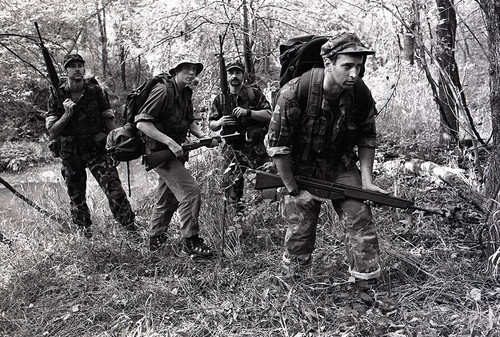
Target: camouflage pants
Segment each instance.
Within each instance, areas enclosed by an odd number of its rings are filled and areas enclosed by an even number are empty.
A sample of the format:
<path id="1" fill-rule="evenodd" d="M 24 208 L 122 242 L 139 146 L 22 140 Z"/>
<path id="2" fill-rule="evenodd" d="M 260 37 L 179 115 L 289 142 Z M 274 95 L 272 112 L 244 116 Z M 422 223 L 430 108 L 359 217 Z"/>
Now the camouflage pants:
<path id="1" fill-rule="evenodd" d="M 87 179 L 86 166 L 96 180 L 108 199 L 110 208 L 114 217 L 121 225 L 126 226 L 133 222 L 135 218 L 135 214 L 132 210 L 121 182 L 116 168 L 112 163 L 108 156 L 104 154 L 100 154 L 87 161 L 82 160 L 79 156 L 67 160 L 63 160 L 63 166 L 61 172 L 67 187 L 67 191 L 70 199 L 71 216 L 74 223 L 80 226 L 89 227 L 91 224 L 90 212 L 86 200 L 86 183 Z"/>
<path id="2" fill-rule="evenodd" d="M 379 261 L 379 243 L 375 225 L 372 220 L 372 214 L 369 206 L 356 200 L 342 199 L 344 200 L 332 200 L 333 205 L 345 229 L 344 237 L 347 257 L 351 274 L 358 278 L 366 279 L 378 277 L 380 272 Z M 305 260 L 311 255 L 315 247 L 316 231 L 320 213 L 321 203 L 317 201 L 312 208 L 307 210 L 299 207 L 292 201 L 290 195 L 284 195 L 281 201 L 281 208 L 282 216 L 287 220 L 288 226 L 285 239 L 286 252 L 290 255 Z M 328 181 L 357 187 L 361 186 L 361 179 L 358 170 L 343 170 L 335 173 L 334 177 L 329 177 Z"/>
<path id="3" fill-rule="evenodd" d="M 226 199 L 229 203 L 236 204 L 243 197 L 244 185 L 244 178 L 243 174 L 246 170 L 248 168 L 256 169 L 270 160 L 267 155 L 263 146 L 247 143 L 242 146 L 237 147 L 225 146 L 223 149 L 223 155 L 225 159 L 224 167 L 231 169 L 226 169 L 222 179 L 222 187 L 224 190 Z"/>

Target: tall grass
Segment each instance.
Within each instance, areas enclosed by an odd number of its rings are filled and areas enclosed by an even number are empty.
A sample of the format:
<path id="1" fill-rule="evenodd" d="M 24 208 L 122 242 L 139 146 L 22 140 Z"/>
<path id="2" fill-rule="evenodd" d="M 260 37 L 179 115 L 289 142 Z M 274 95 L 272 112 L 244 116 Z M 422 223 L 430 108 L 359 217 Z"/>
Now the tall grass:
<path id="1" fill-rule="evenodd" d="M 238 216 L 231 207 L 226 208 L 227 216 L 223 221 L 224 205 L 221 177 L 223 170 L 222 158 L 216 149 L 202 149 L 193 152 L 188 166 L 202 188 L 203 202 L 200 219 L 201 234 L 219 253 L 210 260 L 193 260 L 178 252 L 179 237 L 176 217 L 168 231 L 168 239 L 163 250 L 151 253 L 148 248 L 148 219 L 155 200 L 155 172 L 146 173 L 137 161 L 131 164 L 131 202 L 140 222 L 142 241 L 133 242 L 112 218 L 106 198 L 93 179 L 89 177 L 88 198 L 94 225 L 94 237 L 90 240 L 77 235 L 71 225 L 67 228 L 42 217 L 24 204 L 15 215 L 2 204 L 1 231 L 15 242 L 13 247 L 0 246 L 0 336 L 59 336 L 63 337 L 110 336 L 154 337 L 163 336 L 439 336 L 498 336 L 500 327 L 500 288 L 496 280 L 485 273 L 486 260 L 477 241 L 478 224 L 466 219 L 446 219 L 422 213 L 377 207 L 373 209 L 381 242 L 383 273 L 378 284 L 362 287 L 349 282 L 343 244 L 343 231 L 330 204 L 325 204 L 321 213 L 312 272 L 302 277 L 292 279 L 282 275 L 280 263 L 286 227 L 278 213 L 278 203 L 263 199 L 259 192 L 252 189 L 252 174 L 246 174 L 245 213 Z M 400 87 L 378 118 L 379 128 L 388 150 L 412 149 L 414 156 L 425 157 L 437 128 L 431 98 L 426 88 L 408 74 L 402 79 L 412 90 Z M 454 209 L 460 200 L 455 193 L 430 177 L 416 177 L 404 171 L 398 160 L 385 162 L 384 156 L 377 156 L 377 183 L 399 195 L 414 199 L 417 204 Z M 69 221 L 68 201 L 60 180 L 21 190 L 39 205 L 56 213 Z M 8 176 L 19 180 L 36 179 L 40 171 Z M 388 91 L 380 87 L 373 91 L 380 105 Z M 126 189 L 126 170 L 120 164 L 120 175 Z M 472 212 L 469 205 L 462 205 L 463 210 Z M 58 175 L 59 167 L 50 167 Z"/>

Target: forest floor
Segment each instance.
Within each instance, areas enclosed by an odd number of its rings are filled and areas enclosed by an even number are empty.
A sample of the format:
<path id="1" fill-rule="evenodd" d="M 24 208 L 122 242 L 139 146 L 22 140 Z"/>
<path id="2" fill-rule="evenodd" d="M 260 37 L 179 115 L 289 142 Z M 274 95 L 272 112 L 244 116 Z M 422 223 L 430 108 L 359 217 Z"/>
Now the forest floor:
<path id="1" fill-rule="evenodd" d="M 88 200 L 94 222 L 92 239 L 86 239 L 75 233 L 71 225 L 56 223 L 38 213 L 5 190 L 0 189 L 0 231 L 13 242 L 11 247 L 0 245 L 0 337 L 62 336 L 182 336 L 392 336 L 500 336 L 500 283 L 493 277 L 480 243 L 481 217 L 448 186 L 432 176 L 418 176 L 404 170 L 404 156 L 423 159 L 450 158 L 450 153 L 438 148 L 386 144 L 376 157 L 375 182 L 395 195 L 411 199 L 418 205 L 454 211 L 460 208 L 467 217 L 458 219 L 413 211 L 378 206 L 373 209 L 381 244 L 382 275 L 377 284 L 352 283 L 348 274 L 344 250 L 343 231 L 330 204 L 326 202 L 322 208 L 312 271 L 299 277 L 290 278 L 282 273 L 281 264 L 285 226 L 279 215 L 277 202 L 265 199 L 252 188 L 252 174 L 246 174 L 245 213 L 240 217 L 230 209 L 224 222 L 222 192 L 220 188 L 221 159 L 216 150 L 203 150 L 193 156 L 189 166 L 202 189 L 204 201 L 200 218 L 202 235 L 219 252 L 209 260 L 195 260 L 178 253 L 179 236 L 175 218 L 165 248 L 155 252 L 149 252 L 147 241 L 148 221 L 154 199 L 156 178 L 153 172 L 145 172 L 138 162 L 131 162 L 131 202 L 141 225 L 142 240 L 134 241 L 113 221 L 105 197 L 93 179 L 89 177 Z M 20 157 L 15 155 L 2 177 L 43 208 L 69 222 L 68 200 L 59 177 L 59 163 L 48 158 L 38 143 L 27 157 L 46 158 L 25 161 L 28 165 L 14 166 Z M 125 189 L 128 185 L 125 165 L 120 163 L 119 170 Z M 222 224 L 225 224 L 224 247 L 222 252 Z"/>

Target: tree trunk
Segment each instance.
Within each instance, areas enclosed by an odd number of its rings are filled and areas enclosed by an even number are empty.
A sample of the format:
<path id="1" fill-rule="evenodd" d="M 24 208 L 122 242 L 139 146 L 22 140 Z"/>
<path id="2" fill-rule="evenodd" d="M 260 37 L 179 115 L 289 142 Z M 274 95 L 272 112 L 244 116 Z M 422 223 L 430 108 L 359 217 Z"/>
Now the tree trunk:
<path id="1" fill-rule="evenodd" d="M 457 191 L 458 195 L 472 204 L 479 211 L 485 215 L 486 211 L 485 205 L 487 204 L 487 198 L 476 191 L 458 176 L 457 171 L 450 168 L 438 165 L 434 163 L 417 159 L 413 159 L 405 162 L 405 168 L 410 171 L 416 174 L 419 174 L 423 172 L 427 174 L 438 178 Z"/>
<path id="2" fill-rule="evenodd" d="M 404 32 L 404 56 L 405 60 L 409 62 L 412 65 L 414 65 L 415 59 L 415 37 L 414 33 L 418 28 L 419 22 L 418 15 L 417 11 L 419 10 L 418 4 L 414 1 L 412 3 L 410 17 L 411 17 L 409 25 L 411 30 Z"/>
<path id="3" fill-rule="evenodd" d="M 95 4 L 96 4 L 98 24 L 100 34 L 101 48 L 101 53 L 102 61 L 101 59 L 102 71 L 102 76 L 105 81 L 107 77 L 107 64 L 108 60 L 107 43 L 106 20 L 105 12 L 105 8 L 100 6 L 99 0 L 96 0 Z"/>
<path id="4" fill-rule="evenodd" d="M 459 125 L 458 121 L 459 111 L 458 103 L 455 99 L 454 91 L 455 87 L 460 93 L 461 87 L 457 66 L 454 54 L 456 30 L 457 25 L 456 18 L 456 14 L 453 5 L 453 0 L 436 0 L 439 16 L 439 22 L 436 29 L 437 39 L 437 53 L 436 57 L 441 70 L 439 74 L 438 89 L 438 94 L 440 114 L 440 143 L 449 145 L 455 143 L 458 139 Z"/>
<path id="5" fill-rule="evenodd" d="M 243 0 L 243 25 L 244 47 L 244 57 L 245 69 L 250 82 L 253 83 L 255 80 L 255 76 L 254 65 L 252 61 L 251 41 L 250 38 L 250 30 L 248 16 L 248 8 L 247 1 Z"/>
<path id="6" fill-rule="evenodd" d="M 491 266 L 496 273 L 500 264 L 500 260 L 498 254 L 500 247 L 500 219 L 499 204 L 500 198 L 499 194 L 500 186 L 500 137 L 499 133 L 500 129 L 500 24 L 500 2 L 497 0 L 478 0 L 485 15 L 487 23 L 487 29 L 489 38 L 490 58 L 490 100 L 493 136 L 492 141 L 492 151 L 489 160 L 485 178 L 485 193 L 487 197 L 491 198 L 492 202 L 490 203 L 488 221 L 487 221 L 489 248 Z"/>
<path id="7" fill-rule="evenodd" d="M 122 44 L 122 46 L 120 46 L 120 53 L 119 57 L 120 63 L 120 72 L 121 76 L 122 86 L 124 90 L 127 90 L 126 71 L 126 55 L 125 48 Z"/>

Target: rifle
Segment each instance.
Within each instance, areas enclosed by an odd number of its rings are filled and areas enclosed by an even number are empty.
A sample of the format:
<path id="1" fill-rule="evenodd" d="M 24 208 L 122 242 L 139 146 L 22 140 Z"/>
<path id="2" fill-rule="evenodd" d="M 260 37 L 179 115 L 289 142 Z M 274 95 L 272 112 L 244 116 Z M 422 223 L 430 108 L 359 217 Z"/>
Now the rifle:
<path id="1" fill-rule="evenodd" d="M 156 167 L 165 162 L 168 162 L 176 157 L 170 149 L 166 149 L 159 151 L 148 153 L 144 156 L 144 161 L 146 170 L 148 171 Z M 220 144 L 223 141 L 233 141 L 237 140 L 241 138 L 241 134 L 237 133 L 232 133 L 234 134 L 203 138 L 198 141 L 199 142 L 185 143 L 180 146 L 185 152 L 191 150 L 210 145 L 213 139 L 217 140 Z"/>
<path id="2" fill-rule="evenodd" d="M 221 101 L 220 101 L 223 111 L 223 116 L 233 116 L 237 124 L 237 125 L 223 126 L 222 134 L 233 134 L 237 131 L 238 120 L 233 115 L 233 110 L 236 106 L 236 103 L 230 93 L 229 88 L 227 81 L 227 74 L 224 56 L 223 49 L 223 39 L 221 35 L 219 36 L 220 53 L 216 54 L 218 58 L 219 62 L 220 82 L 221 96 Z"/>
<path id="3" fill-rule="evenodd" d="M 50 54 L 47 48 L 45 47 L 37 22 L 34 22 L 35 27 L 40 41 L 40 45 L 42 53 L 47 70 L 48 76 L 50 83 L 50 89 L 51 93 L 54 98 L 55 102 L 61 107 L 63 106 L 62 102 L 64 101 L 64 95 L 62 91 L 59 87 L 59 78 Z M 59 138 L 52 139 L 52 136 L 48 144 L 48 146 L 55 157 L 59 157 L 60 147 L 60 142 Z"/>
<path id="4" fill-rule="evenodd" d="M 371 201 L 376 204 L 389 206 L 404 209 L 410 209 L 419 210 L 447 217 L 444 211 L 435 209 L 429 209 L 417 206 L 411 201 L 407 199 L 392 196 L 347 185 L 333 183 L 311 178 L 296 175 L 295 179 L 300 188 L 309 192 L 318 197 L 332 200 L 349 199 L 353 199 L 361 201 Z M 283 187 L 284 183 L 279 175 L 257 170 L 255 170 L 256 174 L 256 178 L 255 189 L 259 190 L 272 188 Z"/>
<path id="5" fill-rule="evenodd" d="M 50 82 L 53 95 L 58 102 L 62 105 L 61 98 L 63 97 L 61 92 L 59 88 L 59 78 L 50 54 L 47 48 L 45 47 L 37 22 L 34 22 L 35 27 L 40 41 L 40 45 L 45 64 L 47 69 L 48 77 Z"/>

